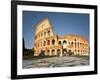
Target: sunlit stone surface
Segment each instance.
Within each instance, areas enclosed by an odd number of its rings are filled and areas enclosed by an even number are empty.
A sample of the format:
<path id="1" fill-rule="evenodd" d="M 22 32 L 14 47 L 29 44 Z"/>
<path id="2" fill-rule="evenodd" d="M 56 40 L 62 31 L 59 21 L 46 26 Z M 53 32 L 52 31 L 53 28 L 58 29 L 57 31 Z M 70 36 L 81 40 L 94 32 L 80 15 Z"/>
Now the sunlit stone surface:
<path id="1" fill-rule="evenodd" d="M 89 65 L 89 60 L 84 58 L 73 57 L 67 56 L 63 56 L 65 57 L 53 57 L 40 59 L 30 60 L 23 60 L 23 68 L 47 68 L 60 67 L 65 67 L 78 66 L 82 66 Z"/>
<path id="2" fill-rule="evenodd" d="M 86 55 L 84 56 L 89 56 L 89 43 L 87 39 L 86 37 L 85 39 L 85 36 L 78 34 L 79 35 L 74 34 L 70 34 L 69 32 L 69 34 L 65 34 L 61 36 L 60 36 L 54 32 L 54 27 L 56 26 L 53 26 L 51 22 L 48 18 L 45 18 L 39 22 L 36 26 L 36 29 L 34 43 L 34 56 L 38 56 L 42 55 L 43 52 L 45 56 L 46 55 L 51 56 L 57 55 L 56 56 L 70 55 L 72 54 L 77 55 L 77 54 L 82 56 Z M 61 26 L 62 28 L 64 27 L 62 26 Z"/>

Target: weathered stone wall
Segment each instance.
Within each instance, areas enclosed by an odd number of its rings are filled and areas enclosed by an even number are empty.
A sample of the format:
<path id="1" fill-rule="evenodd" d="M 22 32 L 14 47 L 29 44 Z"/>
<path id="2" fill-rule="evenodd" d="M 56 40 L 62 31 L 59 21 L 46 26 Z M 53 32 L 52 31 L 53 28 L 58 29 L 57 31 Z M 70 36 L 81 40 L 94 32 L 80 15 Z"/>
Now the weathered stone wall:
<path id="1" fill-rule="evenodd" d="M 89 45 L 87 40 L 83 37 L 79 35 L 75 35 L 71 34 L 68 35 L 58 36 L 54 33 L 53 28 L 49 20 L 49 19 L 46 18 L 40 22 L 36 27 L 35 40 L 34 49 L 35 53 L 34 56 L 39 56 L 41 53 L 42 51 L 45 55 L 52 56 L 56 55 L 58 56 L 69 55 L 69 53 L 71 53 L 75 55 L 87 55 L 88 57 L 89 53 Z"/>

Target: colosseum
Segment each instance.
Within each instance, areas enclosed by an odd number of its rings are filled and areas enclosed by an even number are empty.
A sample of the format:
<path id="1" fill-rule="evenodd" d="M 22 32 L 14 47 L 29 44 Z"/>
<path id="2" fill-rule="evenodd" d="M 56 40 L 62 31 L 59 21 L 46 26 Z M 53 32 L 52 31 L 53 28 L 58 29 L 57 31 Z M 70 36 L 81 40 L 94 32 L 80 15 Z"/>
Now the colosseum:
<path id="1" fill-rule="evenodd" d="M 89 45 L 88 40 L 84 37 L 80 35 L 70 34 L 68 34 L 60 36 L 55 33 L 53 29 L 53 27 L 49 19 L 47 18 L 45 18 L 36 25 L 35 37 L 34 42 L 34 56 L 38 56 L 42 54 L 43 52 L 45 56 L 65 56 L 74 55 L 89 56 Z"/>

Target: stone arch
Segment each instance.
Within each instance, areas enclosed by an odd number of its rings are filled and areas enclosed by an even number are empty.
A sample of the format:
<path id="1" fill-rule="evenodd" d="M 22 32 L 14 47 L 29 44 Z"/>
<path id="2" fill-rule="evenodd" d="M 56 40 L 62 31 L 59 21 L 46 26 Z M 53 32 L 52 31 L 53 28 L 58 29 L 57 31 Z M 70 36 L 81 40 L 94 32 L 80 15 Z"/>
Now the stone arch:
<path id="1" fill-rule="evenodd" d="M 59 49 L 57 49 L 57 55 L 60 56 L 61 52 L 61 50 Z"/>
<path id="2" fill-rule="evenodd" d="M 61 41 L 57 42 L 60 44 L 58 45 L 61 45 Z"/>
<path id="3" fill-rule="evenodd" d="M 53 48 L 52 53 L 52 55 L 55 55 L 55 50 Z"/>
<path id="4" fill-rule="evenodd" d="M 44 46 L 46 46 L 46 41 L 44 41 Z"/>
<path id="5" fill-rule="evenodd" d="M 39 57 L 40 56 L 45 56 L 45 50 L 41 50 Z"/>
<path id="6" fill-rule="evenodd" d="M 76 39 L 73 40 L 76 41 Z"/>
<path id="7" fill-rule="evenodd" d="M 53 39 L 52 41 L 52 45 L 54 45 L 55 44 L 55 40 Z"/>
<path id="8" fill-rule="evenodd" d="M 79 48 L 79 42 L 77 43 L 78 45 Z"/>
<path id="9" fill-rule="evenodd" d="M 50 45 L 50 40 L 47 40 L 47 45 Z"/>
<path id="10" fill-rule="evenodd" d="M 46 32 L 44 32 L 44 37 L 46 37 Z"/>
<path id="11" fill-rule="evenodd" d="M 74 54 L 72 51 L 72 50 L 69 49 L 68 52 L 69 57 L 70 56 Z M 75 51 L 76 51 L 76 50 L 75 49 Z"/>
<path id="12" fill-rule="evenodd" d="M 50 36 L 50 31 L 51 30 L 47 31 L 48 36 Z"/>
<path id="13" fill-rule="evenodd" d="M 73 45 L 73 42 L 71 42 L 71 45 Z"/>
<path id="14" fill-rule="evenodd" d="M 42 40 L 40 44 L 41 44 L 42 47 Z"/>
<path id="15" fill-rule="evenodd" d="M 63 44 L 67 44 L 66 39 L 65 41 L 64 39 Z"/>
<path id="16" fill-rule="evenodd" d="M 67 54 L 67 49 L 63 49 L 63 56 L 66 56 Z"/>

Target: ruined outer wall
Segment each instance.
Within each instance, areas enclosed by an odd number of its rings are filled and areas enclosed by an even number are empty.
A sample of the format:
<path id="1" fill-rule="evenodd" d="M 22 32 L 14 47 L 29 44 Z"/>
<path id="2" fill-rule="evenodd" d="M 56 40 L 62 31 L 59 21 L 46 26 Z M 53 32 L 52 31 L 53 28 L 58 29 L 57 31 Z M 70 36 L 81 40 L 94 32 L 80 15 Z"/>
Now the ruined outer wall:
<path id="1" fill-rule="evenodd" d="M 73 52 L 74 55 L 87 55 L 88 57 L 89 53 L 89 45 L 87 40 L 83 37 L 79 35 L 71 35 L 73 34 L 58 36 L 56 35 L 53 30 L 53 27 L 48 18 L 46 18 L 44 19 L 37 24 L 36 29 L 35 36 L 34 49 L 35 53 L 34 56 L 39 56 L 42 50 L 45 54 L 46 55 L 50 55 L 48 56 L 57 55 L 59 56 L 68 55 L 69 51 Z"/>

